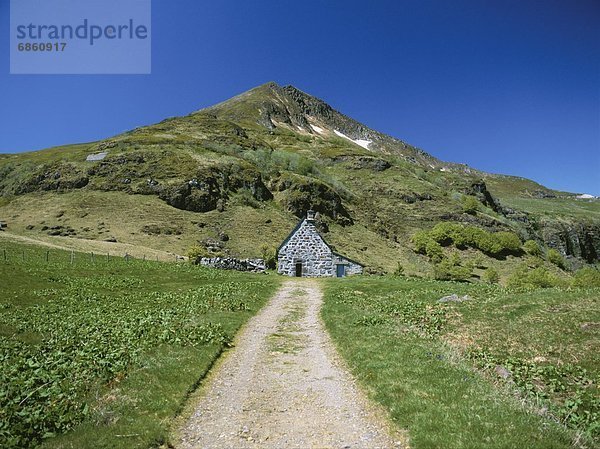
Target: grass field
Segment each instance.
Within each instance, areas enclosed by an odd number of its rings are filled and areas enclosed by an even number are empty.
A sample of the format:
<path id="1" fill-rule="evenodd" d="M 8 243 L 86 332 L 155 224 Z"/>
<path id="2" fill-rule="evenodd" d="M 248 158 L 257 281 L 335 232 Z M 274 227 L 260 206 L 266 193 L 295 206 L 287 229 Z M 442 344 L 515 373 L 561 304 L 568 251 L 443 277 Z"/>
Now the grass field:
<path id="1" fill-rule="evenodd" d="M 547 289 L 524 293 L 513 292 L 494 286 L 388 277 L 361 278 L 327 281 L 323 318 L 337 346 L 353 372 L 375 400 L 383 405 L 400 428 L 408 430 L 412 448 L 537 448 L 598 447 L 600 402 L 599 385 L 600 314 L 598 289 Z M 438 298 L 454 293 L 472 298 L 459 303 L 437 303 Z"/>
<path id="2" fill-rule="evenodd" d="M 169 424 L 215 360 L 228 345 L 241 325 L 262 306 L 279 284 L 275 277 L 210 270 L 185 263 L 172 264 L 117 258 L 96 257 L 93 261 L 89 255 L 77 254 L 72 265 L 69 252 L 33 246 L 2 242 L 0 254 L 0 448 L 27 448 L 41 443 L 46 448 L 141 448 L 160 445 L 165 441 Z M 7 263 L 3 259 L 4 249 L 7 254 Z"/>

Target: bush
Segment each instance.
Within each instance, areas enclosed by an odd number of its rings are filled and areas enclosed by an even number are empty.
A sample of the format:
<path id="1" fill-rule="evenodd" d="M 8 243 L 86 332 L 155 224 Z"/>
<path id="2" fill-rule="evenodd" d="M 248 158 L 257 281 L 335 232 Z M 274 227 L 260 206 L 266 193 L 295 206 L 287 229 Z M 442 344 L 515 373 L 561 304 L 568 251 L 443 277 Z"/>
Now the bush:
<path id="1" fill-rule="evenodd" d="M 531 269 L 525 264 L 521 264 L 510 276 L 507 282 L 508 287 L 522 289 L 528 289 L 547 288 L 559 286 L 564 284 L 560 279 L 549 272 L 546 268 L 542 267 Z"/>
<path id="2" fill-rule="evenodd" d="M 565 260 L 561 254 L 555 249 L 554 250 L 553 248 L 548 250 L 547 255 L 547 260 L 562 269 L 565 269 L 566 265 Z"/>
<path id="3" fill-rule="evenodd" d="M 428 231 L 422 230 L 417 232 L 413 235 L 411 240 L 415 247 L 415 252 L 422 254 L 426 254 L 426 249 L 427 243 L 431 241 Z"/>
<path id="4" fill-rule="evenodd" d="M 434 264 L 438 263 L 442 261 L 444 257 L 443 250 L 441 246 L 437 241 L 429 240 L 426 246 L 426 254 Z"/>
<path id="5" fill-rule="evenodd" d="M 484 272 L 482 276 L 482 280 L 487 283 L 491 284 L 498 283 L 500 278 L 498 273 L 497 270 L 492 267 L 488 267 Z"/>
<path id="6" fill-rule="evenodd" d="M 520 251 L 521 247 L 521 241 L 519 237 L 514 232 L 500 231 L 492 234 L 495 238 L 499 249 L 498 254 L 505 253 L 515 253 Z"/>
<path id="7" fill-rule="evenodd" d="M 434 278 L 440 280 L 445 280 L 466 281 L 472 276 L 472 267 L 467 264 L 464 266 L 460 264 L 460 258 L 456 255 L 444 259 L 434 267 Z"/>
<path id="8" fill-rule="evenodd" d="M 403 276 L 404 274 L 404 268 L 401 264 L 400 261 L 399 263 L 398 261 L 396 270 L 394 271 L 394 275 L 399 276 Z"/>
<path id="9" fill-rule="evenodd" d="M 454 242 L 463 230 L 463 226 L 459 224 L 450 222 L 440 222 L 434 226 L 428 234 L 429 238 L 432 239 L 442 245 L 448 245 Z"/>
<path id="10" fill-rule="evenodd" d="M 538 256 L 538 257 L 542 255 L 542 249 L 538 243 L 536 241 L 532 240 L 528 240 L 524 243 L 523 248 L 527 254 L 534 256 Z"/>
<path id="11" fill-rule="evenodd" d="M 276 254 L 277 252 L 275 248 L 264 244 L 261 248 L 261 257 L 265 262 L 267 269 L 276 269 Z"/>
<path id="12" fill-rule="evenodd" d="M 521 239 L 513 232 L 502 231 L 493 233 L 474 226 L 465 226 L 461 224 L 448 222 L 441 222 L 434 226 L 429 232 L 421 231 L 418 237 L 422 245 L 429 238 L 444 246 L 453 244 L 460 249 L 471 247 L 496 257 L 509 253 L 517 253 L 521 251 Z"/>
<path id="13" fill-rule="evenodd" d="M 578 287 L 600 287 L 600 270 L 590 267 L 585 267 L 576 271 L 573 281 L 573 286 Z"/>
<path id="14" fill-rule="evenodd" d="M 187 254 L 188 257 L 190 262 L 195 263 L 198 258 L 207 257 L 211 257 L 211 256 L 206 248 L 202 246 L 196 245 L 195 245 L 188 249 Z"/>
<path id="15" fill-rule="evenodd" d="M 480 202 L 474 196 L 466 195 L 461 198 L 462 208 L 463 212 L 466 213 L 470 214 L 474 214 L 478 211 L 480 204 Z"/>

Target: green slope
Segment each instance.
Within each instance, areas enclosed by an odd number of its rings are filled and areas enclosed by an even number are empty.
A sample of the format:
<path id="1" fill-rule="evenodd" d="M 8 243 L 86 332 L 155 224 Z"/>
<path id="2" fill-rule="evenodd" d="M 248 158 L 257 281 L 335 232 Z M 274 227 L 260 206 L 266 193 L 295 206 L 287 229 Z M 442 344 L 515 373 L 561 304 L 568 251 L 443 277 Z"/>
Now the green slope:
<path id="1" fill-rule="evenodd" d="M 432 271 L 427 258 L 415 254 L 409 238 L 418 230 L 431 228 L 440 221 L 468 222 L 492 231 L 512 230 L 524 240 L 532 239 L 587 262 L 596 262 L 600 254 L 600 201 L 576 199 L 573 194 L 557 192 L 521 178 L 487 174 L 462 165 L 445 163 L 402 141 L 377 132 L 332 109 L 329 105 L 292 87 L 268 83 L 210 108 L 137 129 L 102 141 L 0 157 L 0 219 L 8 222 L 7 232 L 67 244 L 77 238 L 92 244 L 108 237 L 97 225 L 104 222 L 118 242 L 182 254 L 195 243 L 204 244 L 226 233 L 229 239 L 220 243 L 223 252 L 241 256 L 259 256 L 263 245 L 275 247 L 309 207 L 319 211 L 324 236 L 340 251 L 376 270 L 392 271 L 400 263 L 413 275 Z M 477 212 L 464 213 L 464 195 L 477 197 Z M 102 161 L 86 162 L 87 155 L 107 152 Z M 60 236 L 48 235 L 46 227 L 63 226 Z"/>

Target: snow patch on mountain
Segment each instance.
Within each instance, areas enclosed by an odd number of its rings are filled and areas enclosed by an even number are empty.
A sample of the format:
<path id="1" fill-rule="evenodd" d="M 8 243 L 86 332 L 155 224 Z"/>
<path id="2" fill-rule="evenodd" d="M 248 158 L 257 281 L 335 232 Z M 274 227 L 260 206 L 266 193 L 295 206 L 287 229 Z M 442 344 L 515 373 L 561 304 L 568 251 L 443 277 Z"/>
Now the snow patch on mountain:
<path id="1" fill-rule="evenodd" d="M 318 126 L 312 124 L 310 125 L 313 130 L 320 134 L 324 134 L 324 130 Z"/>
<path id="2" fill-rule="evenodd" d="M 337 130 L 334 130 L 334 133 L 340 137 L 342 137 L 349 140 L 358 145 L 366 149 L 369 149 L 369 144 L 373 143 L 372 142 L 371 140 L 361 139 L 356 139 L 356 140 L 349 137 Z"/>

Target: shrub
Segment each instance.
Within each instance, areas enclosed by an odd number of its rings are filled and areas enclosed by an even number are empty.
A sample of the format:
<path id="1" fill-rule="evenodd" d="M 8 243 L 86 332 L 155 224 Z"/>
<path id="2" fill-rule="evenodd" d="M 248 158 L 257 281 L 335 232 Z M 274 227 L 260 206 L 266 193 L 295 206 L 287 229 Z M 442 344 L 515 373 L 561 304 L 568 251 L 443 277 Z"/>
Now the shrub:
<path id="1" fill-rule="evenodd" d="M 440 280 L 447 280 L 464 281 L 469 279 L 472 274 L 472 268 L 469 264 L 464 266 L 460 265 L 460 259 L 455 255 L 444 259 L 434 267 L 434 278 Z"/>
<path id="2" fill-rule="evenodd" d="M 434 264 L 441 262 L 444 257 L 443 250 L 441 246 L 437 241 L 429 240 L 426 246 L 426 254 Z"/>
<path id="3" fill-rule="evenodd" d="M 525 289 L 550 288 L 551 287 L 561 286 L 563 282 L 551 273 L 546 268 L 542 267 L 531 269 L 525 264 L 518 266 L 515 270 L 508 278 L 507 285 L 512 288 Z"/>
<path id="4" fill-rule="evenodd" d="M 499 250 L 498 254 L 505 253 L 515 253 L 520 251 L 521 247 L 521 241 L 519 237 L 514 232 L 500 231 L 492 234 L 495 238 Z"/>
<path id="5" fill-rule="evenodd" d="M 528 240 L 524 243 L 523 248 L 527 254 L 534 256 L 541 256 L 542 254 L 542 249 L 538 243 L 536 241 L 532 240 Z"/>
<path id="6" fill-rule="evenodd" d="M 499 281 L 499 274 L 496 269 L 492 268 L 494 267 L 488 267 L 484 272 L 482 276 L 482 280 L 487 283 L 491 284 L 498 283 Z"/>
<path id="7" fill-rule="evenodd" d="M 557 250 L 552 248 L 548 250 L 547 255 L 547 260 L 562 269 L 565 269 L 566 265 L 565 263 L 565 259 L 563 257 Z"/>
<path id="8" fill-rule="evenodd" d="M 268 245 L 263 245 L 261 248 L 261 256 L 262 258 L 265 262 L 267 268 L 270 269 L 275 269 L 276 267 L 276 249 Z"/>
<path id="9" fill-rule="evenodd" d="M 573 282 L 573 286 L 578 287 L 600 287 L 600 270 L 590 267 L 585 267 L 576 271 L 574 277 Z"/>
<path id="10" fill-rule="evenodd" d="M 462 233 L 463 226 L 459 224 L 450 222 L 440 222 L 434 226 L 428 234 L 430 239 L 432 239 L 442 245 L 448 245 L 454 242 L 458 236 Z"/>
<path id="11" fill-rule="evenodd" d="M 460 249 L 471 247 L 479 250 L 494 257 L 498 257 L 507 254 L 521 252 L 521 241 L 517 234 L 513 232 L 501 231 L 493 233 L 480 228 L 476 226 L 465 226 L 459 223 L 445 222 L 437 223 L 430 231 L 419 231 L 413 236 L 412 240 L 417 252 L 423 254 L 428 254 L 427 247 L 431 241 L 435 242 L 440 245 L 445 246 L 452 244 Z"/>
<path id="12" fill-rule="evenodd" d="M 474 196 L 466 195 L 461 198 L 462 208 L 463 212 L 466 213 L 471 214 L 475 214 L 479 208 L 480 204 L 480 202 Z"/>
<path id="13" fill-rule="evenodd" d="M 252 193 L 249 189 L 244 188 L 238 190 L 234 197 L 232 198 L 234 203 L 243 206 L 248 206 L 257 209 L 261 207 L 260 202 L 254 197 Z"/>
<path id="14" fill-rule="evenodd" d="M 404 268 L 399 261 L 397 264 L 396 270 L 394 271 L 394 275 L 399 276 L 403 276 L 404 274 Z"/>
<path id="15" fill-rule="evenodd" d="M 412 237 L 412 242 L 415 247 L 415 252 L 422 254 L 426 254 L 427 243 L 431 241 L 431 239 L 428 232 L 424 230 L 420 230 L 415 233 Z"/>
<path id="16" fill-rule="evenodd" d="M 210 255 L 208 251 L 205 247 L 198 245 L 194 245 L 188 249 L 187 254 L 188 257 L 190 262 L 195 263 L 198 258 L 205 257 L 210 257 Z"/>

